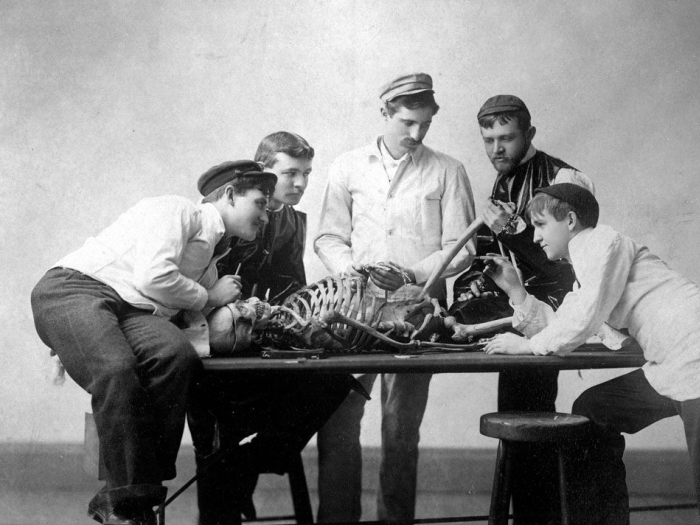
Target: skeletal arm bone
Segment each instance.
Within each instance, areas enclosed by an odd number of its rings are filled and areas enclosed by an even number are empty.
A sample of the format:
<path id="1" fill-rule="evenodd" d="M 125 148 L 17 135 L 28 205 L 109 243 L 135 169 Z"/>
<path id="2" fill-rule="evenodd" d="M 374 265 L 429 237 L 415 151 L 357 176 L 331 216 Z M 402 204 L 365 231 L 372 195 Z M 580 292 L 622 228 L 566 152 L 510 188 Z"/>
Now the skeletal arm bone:
<path id="1" fill-rule="evenodd" d="M 513 318 L 509 317 L 487 322 L 469 325 L 457 323 L 454 317 L 447 317 L 445 320 L 445 325 L 448 329 L 452 329 L 454 332 L 452 339 L 456 341 L 463 341 L 474 336 L 486 334 L 504 328 L 511 327 Z"/>

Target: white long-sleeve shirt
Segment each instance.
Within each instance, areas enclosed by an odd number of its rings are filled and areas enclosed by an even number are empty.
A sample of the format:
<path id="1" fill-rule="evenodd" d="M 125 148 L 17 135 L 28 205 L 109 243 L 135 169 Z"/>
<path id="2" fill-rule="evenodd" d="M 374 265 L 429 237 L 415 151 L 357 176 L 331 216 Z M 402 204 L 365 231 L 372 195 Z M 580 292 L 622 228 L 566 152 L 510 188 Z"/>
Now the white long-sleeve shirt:
<path id="1" fill-rule="evenodd" d="M 54 267 L 72 268 L 112 287 L 126 302 L 164 317 L 170 317 L 182 309 L 191 310 L 202 310 L 208 298 L 207 290 L 217 281 L 216 261 L 226 253 L 213 258 L 215 246 L 225 236 L 225 227 L 220 214 L 212 204 L 196 204 L 185 198 L 176 196 L 165 196 L 141 200 L 95 237 L 88 239 L 82 247 L 57 262 Z"/>
<path id="2" fill-rule="evenodd" d="M 337 275 L 347 272 L 352 265 L 392 261 L 413 271 L 418 283 L 424 283 L 475 217 L 472 191 L 464 166 L 454 158 L 421 145 L 406 157 L 390 180 L 384 167 L 379 146 L 380 137 L 370 145 L 341 155 L 331 165 L 323 202 L 319 228 L 314 243 L 315 251 L 332 274 Z M 455 275 L 469 266 L 475 253 L 474 243 L 470 241 L 451 262 L 443 274 L 443 278 Z"/>
<path id="3" fill-rule="evenodd" d="M 640 345 L 648 362 L 643 367 L 647 381 L 661 394 L 677 401 L 700 398 L 700 289 L 693 283 L 669 267 L 645 247 L 607 226 L 601 225 L 581 232 L 569 242 L 569 253 L 580 287 L 567 295 L 557 311 L 530 296 L 520 305 L 516 305 L 513 326 L 531 340 L 531 346 L 535 354 L 566 354 L 581 344 L 598 330 L 604 322 L 618 329 L 627 329 Z"/>

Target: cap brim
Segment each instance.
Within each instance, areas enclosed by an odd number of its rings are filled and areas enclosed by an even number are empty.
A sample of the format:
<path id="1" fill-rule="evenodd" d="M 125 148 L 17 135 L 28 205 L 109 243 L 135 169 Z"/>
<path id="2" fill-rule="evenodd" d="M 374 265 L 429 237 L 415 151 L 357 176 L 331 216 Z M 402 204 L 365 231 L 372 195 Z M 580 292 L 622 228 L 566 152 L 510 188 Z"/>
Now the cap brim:
<path id="1" fill-rule="evenodd" d="M 396 98 L 403 96 L 411 95 L 419 93 L 426 92 L 434 93 L 434 89 L 424 88 L 418 88 L 420 89 L 415 89 L 403 92 L 393 95 L 389 98 L 383 98 L 384 102 L 388 102 Z"/>
<path id="2" fill-rule="evenodd" d="M 519 111 L 528 111 L 523 108 L 519 106 L 511 105 L 513 106 L 500 106 L 487 109 L 481 112 L 476 117 L 479 118 L 490 115 L 494 114 L 498 114 L 506 112 Z"/>

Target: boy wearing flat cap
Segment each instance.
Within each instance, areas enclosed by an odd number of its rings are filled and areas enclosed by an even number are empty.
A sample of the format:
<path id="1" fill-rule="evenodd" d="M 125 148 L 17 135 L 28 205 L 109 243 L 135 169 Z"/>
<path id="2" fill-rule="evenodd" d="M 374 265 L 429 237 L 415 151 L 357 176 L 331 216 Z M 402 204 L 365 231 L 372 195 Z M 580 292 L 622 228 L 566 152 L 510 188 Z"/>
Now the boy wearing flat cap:
<path id="1" fill-rule="evenodd" d="M 188 422 L 194 445 L 198 476 L 197 490 L 200 525 L 219 525 L 225 523 L 240 523 L 241 514 L 250 519 L 257 517 L 252 497 L 260 472 L 284 474 L 308 442 L 343 401 L 355 381 L 350 374 L 318 374 L 286 377 L 245 372 L 223 375 L 200 372 L 194 381 L 188 414 Z M 253 237 L 241 236 L 234 239 L 229 253 L 223 257 L 218 266 L 220 273 L 231 274 L 240 268 L 244 295 L 249 295 L 253 284 L 269 287 L 276 302 L 305 284 L 303 257 L 305 233 L 305 217 L 291 207 L 298 203 L 306 187 L 314 151 L 302 137 L 288 132 L 277 132 L 263 139 L 256 155 L 258 164 L 277 176 L 277 184 L 269 200 L 266 219 Z M 256 436 L 240 447 L 240 441 L 252 435 Z"/>
<path id="2" fill-rule="evenodd" d="M 513 258 L 532 295 L 556 307 L 570 289 L 575 279 L 569 263 L 549 259 L 533 239 L 533 228 L 525 222 L 524 211 L 537 189 L 561 182 L 571 182 L 594 191 L 590 179 L 570 165 L 535 148 L 532 143 L 536 133 L 528 108 L 520 98 L 512 95 L 496 95 L 488 99 L 479 110 L 477 117 L 486 152 L 497 173 L 491 194 L 484 205 L 482 217 L 486 226 L 479 231 L 479 254 L 501 252 Z M 547 523 L 549 518 L 539 518 L 543 508 L 548 508 L 553 520 L 558 514 L 556 455 L 545 447 L 533 444 L 528 446 L 528 452 L 518 456 L 513 466 L 515 473 L 513 488 L 513 507 L 520 525 Z M 449 311 L 460 323 L 473 324 L 511 316 L 513 312 L 506 299 L 488 278 L 482 277 L 483 262 L 477 260 L 468 271 L 456 280 L 454 290 L 455 301 Z M 554 411 L 558 385 L 558 371 L 529 369 L 500 372 L 498 387 L 498 409 L 504 411 Z M 536 491 L 528 480 L 534 475 L 541 481 Z"/>
<path id="3" fill-rule="evenodd" d="M 192 345 L 171 319 L 182 310 L 203 310 L 221 306 L 239 298 L 240 282 L 233 276 L 217 277 L 216 263 L 221 256 L 219 248 L 231 235 L 251 239 L 266 220 L 265 208 L 276 183 L 276 175 L 262 172 L 256 162 L 228 162 L 212 168 L 199 178 L 198 188 L 210 196 L 199 205 L 177 195 L 143 199 L 83 246 L 56 263 L 33 289 L 31 300 L 36 329 L 43 342 L 58 356 L 69 375 L 90 395 L 106 476 L 105 485 L 88 504 L 88 515 L 101 523 L 112 525 L 155 525 L 153 507 L 163 502 L 167 491 L 161 482 L 175 477 L 175 462 L 184 427 L 186 404 L 190 381 L 200 361 Z"/>
<path id="4" fill-rule="evenodd" d="M 556 312 L 548 304 L 533 297 L 521 284 L 512 265 L 504 258 L 496 257 L 488 274 L 508 295 L 515 311 L 513 327 L 526 336 L 520 337 L 510 333 L 496 336 L 484 349 L 490 354 L 566 355 L 607 324 L 619 329 L 627 329 L 640 345 L 648 362 L 642 368 L 591 388 L 574 401 L 572 412 L 590 418 L 594 424 L 593 439 L 581 445 L 574 469 L 575 478 L 571 491 L 572 509 L 580 513 L 580 523 L 621 525 L 630 523 L 624 464 L 622 460 L 625 441 L 621 433 L 635 433 L 661 419 L 680 415 L 684 424 L 696 492 L 700 489 L 700 289 L 633 240 L 607 226 L 597 225 L 599 210 L 595 197 L 585 189 L 572 184 L 557 184 L 538 190 L 527 210 L 535 229 L 534 238 L 552 261 L 563 257 L 572 263 L 579 285 L 566 296 Z"/>
<path id="5" fill-rule="evenodd" d="M 424 73 L 413 73 L 396 78 L 383 87 L 380 94 L 384 133 L 367 146 L 342 155 L 331 164 L 315 246 L 316 252 L 333 276 L 359 275 L 358 269 L 369 264 L 369 290 L 380 298 L 390 300 L 405 283 L 425 283 L 435 267 L 439 266 L 463 231 L 475 218 L 470 182 L 462 164 L 454 158 L 424 146 L 423 141 L 439 108 L 434 97 L 432 78 Z M 419 431 L 427 401 L 431 376 L 427 374 L 383 374 L 381 379 L 382 419 L 382 453 L 378 502 L 378 520 L 405 521 L 414 519 Z M 319 433 L 319 522 L 358 521 L 361 516 L 361 469 L 360 426 L 365 400 L 353 392 Z M 474 253 L 474 244 L 470 242 L 454 258 L 431 293 L 434 298 L 445 299 L 444 278 L 457 274 L 469 265 Z M 359 378 L 370 391 L 377 374 L 367 374 Z"/>
<path id="6" fill-rule="evenodd" d="M 265 169 L 277 175 L 278 183 L 268 205 L 268 223 L 259 230 L 254 240 L 234 239 L 231 251 L 219 264 L 219 274 L 237 274 L 241 276 L 243 297 L 250 297 L 254 290 L 259 298 L 269 297 L 270 304 L 280 304 L 288 296 L 307 284 L 303 260 L 306 237 L 306 214 L 292 207 L 299 204 L 307 186 L 315 151 L 304 138 L 294 133 L 280 131 L 266 136 L 259 144 L 254 160 L 261 163 Z"/>

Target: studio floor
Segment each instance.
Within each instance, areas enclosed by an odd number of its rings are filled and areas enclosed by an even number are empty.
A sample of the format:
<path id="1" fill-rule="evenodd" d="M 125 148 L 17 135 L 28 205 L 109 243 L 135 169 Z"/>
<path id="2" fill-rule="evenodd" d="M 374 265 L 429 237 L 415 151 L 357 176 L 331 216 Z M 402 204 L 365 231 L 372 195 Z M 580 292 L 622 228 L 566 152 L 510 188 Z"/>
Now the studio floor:
<path id="1" fill-rule="evenodd" d="M 63 491 L 57 490 L 40 492 L 16 491 L 8 490 L 0 493 L 0 525 L 88 525 L 96 523 L 86 516 L 86 506 L 93 493 L 88 491 Z M 483 494 L 432 493 L 422 492 L 418 495 L 417 518 L 431 518 L 447 516 L 484 515 L 488 513 L 489 497 Z M 686 525 L 698 522 L 697 512 L 693 510 L 676 510 L 670 511 L 636 512 L 632 514 L 631 525 Z M 166 525 L 195 525 L 197 516 L 195 492 L 192 487 L 169 506 L 166 513 Z M 259 516 L 289 515 L 292 511 L 288 492 L 263 490 L 256 493 L 255 501 Z M 368 492 L 363 495 L 364 520 L 375 520 L 376 508 L 373 493 Z M 673 499 L 665 498 L 633 498 L 632 506 L 668 504 L 674 503 Z M 316 494 L 312 493 L 312 505 L 316 508 Z"/>

